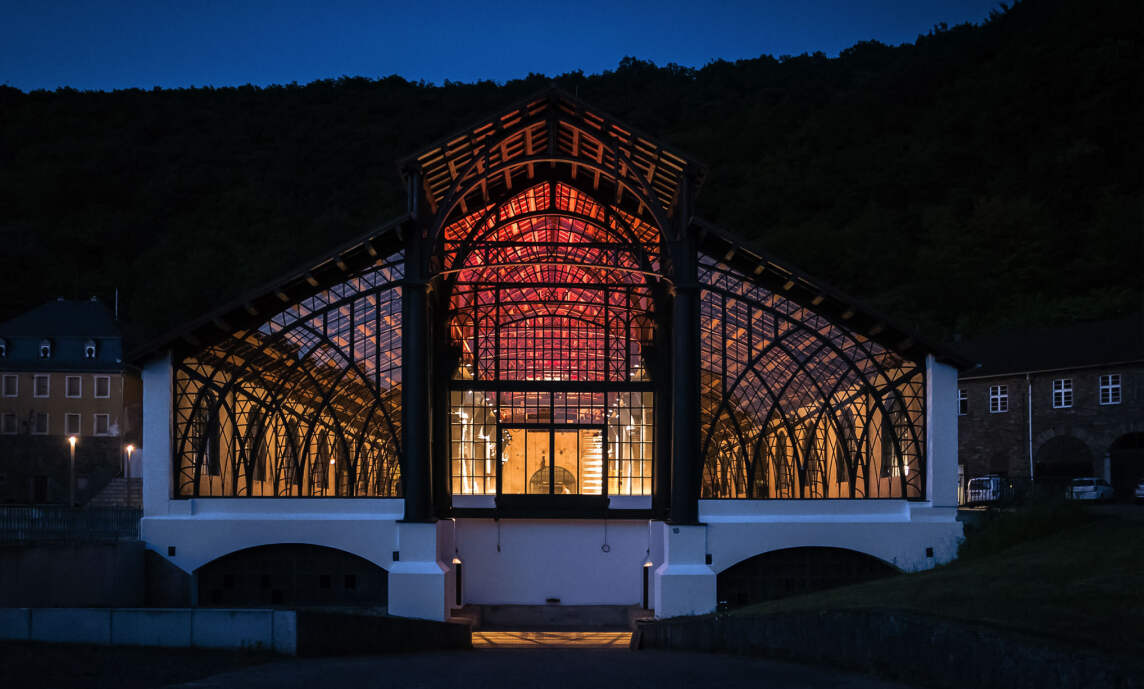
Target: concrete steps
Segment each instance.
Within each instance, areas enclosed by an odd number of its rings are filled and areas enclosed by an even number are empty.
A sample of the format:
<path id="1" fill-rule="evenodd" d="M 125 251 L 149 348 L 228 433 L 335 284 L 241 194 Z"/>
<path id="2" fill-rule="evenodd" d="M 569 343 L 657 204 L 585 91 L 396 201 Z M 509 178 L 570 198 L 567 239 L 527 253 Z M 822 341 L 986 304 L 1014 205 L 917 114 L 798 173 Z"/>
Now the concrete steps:
<path id="1" fill-rule="evenodd" d="M 119 507 L 142 508 L 142 479 L 118 477 L 110 480 L 106 486 L 88 502 L 88 506 L 98 508 Z"/>
<path id="2" fill-rule="evenodd" d="M 634 629 L 636 620 L 650 618 L 653 612 L 637 606 L 603 605 L 467 605 L 452 611 L 451 617 L 469 621 L 474 629 L 486 630 L 537 631 L 569 630 L 588 631 L 617 631 Z"/>

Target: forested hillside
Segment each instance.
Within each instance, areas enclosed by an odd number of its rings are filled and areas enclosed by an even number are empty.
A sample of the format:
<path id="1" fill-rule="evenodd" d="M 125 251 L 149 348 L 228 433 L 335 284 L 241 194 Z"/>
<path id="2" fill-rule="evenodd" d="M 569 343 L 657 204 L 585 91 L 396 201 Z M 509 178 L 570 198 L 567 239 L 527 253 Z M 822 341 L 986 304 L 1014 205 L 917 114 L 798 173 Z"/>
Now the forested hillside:
<path id="1" fill-rule="evenodd" d="M 939 27 L 906 46 L 859 43 L 835 59 L 814 55 L 713 63 L 696 70 L 629 60 L 601 75 L 536 76 L 508 83 L 424 85 L 393 77 L 376 80 L 358 77 L 287 86 L 97 92 L 0 90 L 0 319 L 58 295 L 110 298 L 118 286 L 124 316 L 153 335 L 404 211 L 404 195 L 395 160 L 554 81 L 579 97 L 705 161 L 711 169 L 696 212 L 937 337 L 968 335 L 1009 325 L 1111 316 L 1141 307 L 1142 234 L 1142 33 L 1140 4 L 1133 1 L 1026 0 L 978 25 Z"/>

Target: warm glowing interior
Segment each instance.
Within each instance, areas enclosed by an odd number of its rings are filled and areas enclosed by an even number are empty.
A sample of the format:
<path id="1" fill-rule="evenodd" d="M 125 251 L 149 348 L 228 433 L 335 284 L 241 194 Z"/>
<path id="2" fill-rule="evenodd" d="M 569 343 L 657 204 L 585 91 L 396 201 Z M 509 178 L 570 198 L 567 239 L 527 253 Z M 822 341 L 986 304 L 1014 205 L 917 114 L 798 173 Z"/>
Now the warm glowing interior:
<path id="1" fill-rule="evenodd" d="M 457 362 L 452 381 L 452 492 L 459 494 L 496 494 L 499 474 L 501 493 L 601 494 L 648 495 L 651 490 L 653 411 L 647 350 L 653 338 L 654 277 L 659 265 L 656 229 L 563 183 L 542 182 L 517 194 L 506 202 L 467 213 L 444 230 L 444 271 L 451 276 L 449 331 Z"/>

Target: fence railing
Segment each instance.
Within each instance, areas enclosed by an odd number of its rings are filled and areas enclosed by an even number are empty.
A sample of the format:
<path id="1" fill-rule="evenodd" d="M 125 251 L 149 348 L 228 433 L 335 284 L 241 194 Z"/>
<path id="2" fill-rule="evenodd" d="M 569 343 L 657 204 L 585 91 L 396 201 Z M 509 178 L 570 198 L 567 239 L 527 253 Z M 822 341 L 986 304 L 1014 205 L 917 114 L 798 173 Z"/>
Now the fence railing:
<path id="1" fill-rule="evenodd" d="M 142 510 L 129 508 L 108 508 L 70 509 L 65 506 L 38 506 L 0 507 L 0 543 L 13 543 L 79 541 L 85 542 L 100 541 L 137 540 L 139 536 L 139 524 Z"/>

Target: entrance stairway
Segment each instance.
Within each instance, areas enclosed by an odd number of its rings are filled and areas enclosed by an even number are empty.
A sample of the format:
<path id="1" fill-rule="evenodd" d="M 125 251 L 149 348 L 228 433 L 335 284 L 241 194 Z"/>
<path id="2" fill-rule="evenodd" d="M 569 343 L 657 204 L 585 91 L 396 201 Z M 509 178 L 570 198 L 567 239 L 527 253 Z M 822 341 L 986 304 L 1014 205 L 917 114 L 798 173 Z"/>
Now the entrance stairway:
<path id="1" fill-rule="evenodd" d="M 101 491 L 94 496 L 88 504 L 89 507 L 98 508 L 125 507 L 142 509 L 142 478 L 130 478 L 118 477 L 110 480 Z"/>
<path id="2" fill-rule="evenodd" d="M 595 631 L 630 631 L 634 629 L 637 620 L 650 618 L 653 612 L 638 606 L 598 605 L 468 605 L 452 610 L 452 619 L 468 621 L 475 630 L 551 631 L 562 630 Z"/>
<path id="3" fill-rule="evenodd" d="M 637 620 L 651 618 L 652 612 L 637 606 L 492 605 L 468 605 L 452 610 L 452 620 L 469 624 L 473 630 L 473 647 L 483 649 L 524 648 L 565 648 L 628 649 Z"/>

